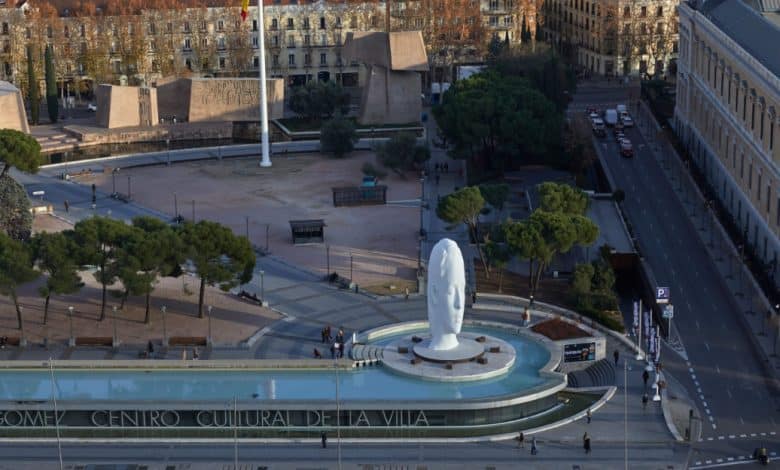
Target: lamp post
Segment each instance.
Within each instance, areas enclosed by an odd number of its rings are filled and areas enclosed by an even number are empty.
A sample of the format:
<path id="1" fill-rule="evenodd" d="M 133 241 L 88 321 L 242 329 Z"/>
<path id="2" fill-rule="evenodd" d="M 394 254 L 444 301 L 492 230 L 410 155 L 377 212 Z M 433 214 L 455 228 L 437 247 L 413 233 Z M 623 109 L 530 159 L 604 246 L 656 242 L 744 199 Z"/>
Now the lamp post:
<path id="1" fill-rule="evenodd" d="M 262 0 L 258 0 L 258 33 L 259 65 L 260 97 L 261 142 L 262 154 L 261 167 L 269 167 L 273 164 L 270 159 L 269 130 L 268 124 L 267 105 L 266 79 L 265 64 L 264 27 L 264 17 L 263 4 Z"/>
<path id="2" fill-rule="evenodd" d="M 119 343 L 117 336 L 117 327 L 116 323 L 117 311 L 117 307 L 113 305 L 112 309 L 113 315 L 112 314 L 113 330 L 113 338 L 112 342 L 114 348 L 118 347 Z"/>
<path id="3" fill-rule="evenodd" d="M 71 347 L 75 346 L 75 340 L 73 336 L 73 315 L 74 309 L 73 305 L 68 307 L 69 317 L 69 340 L 68 345 Z"/>
<path id="4" fill-rule="evenodd" d="M 193 199 L 191 203 L 192 209 L 192 222 L 195 223 L 195 200 Z"/>
<path id="5" fill-rule="evenodd" d="M 128 195 L 127 193 L 128 200 L 131 199 L 131 176 L 128 176 L 127 179 L 127 187 Z"/>
<path id="6" fill-rule="evenodd" d="M 350 251 L 350 281 L 354 280 L 353 279 L 353 255 Z"/>
<path id="7" fill-rule="evenodd" d="M 162 313 L 163 327 L 163 340 L 162 345 L 165 347 L 169 346 L 168 345 L 167 331 L 166 318 L 166 306 L 163 305 L 161 308 Z"/>
<path id="8" fill-rule="evenodd" d="M 207 322 L 208 327 L 207 344 L 211 346 L 212 340 L 212 330 L 211 326 L 212 310 L 212 306 L 208 304 L 207 309 L 207 313 L 208 317 Z"/>
<path id="9" fill-rule="evenodd" d="M 245 234 L 248 241 L 249 239 L 249 216 L 245 216 Z M 250 244 L 251 246 L 251 241 Z"/>
<path id="10" fill-rule="evenodd" d="M 170 139 L 168 138 L 166 139 L 167 157 L 167 165 L 170 166 L 171 162 L 170 143 Z"/>
<path id="11" fill-rule="evenodd" d="M 259 275 L 260 273 L 260 277 L 261 283 L 260 282 L 261 291 L 261 295 L 260 297 L 261 301 L 261 305 L 265 306 L 264 289 L 264 270 L 260 270 Z"/>
<path id="12" fill-rule="evenodd" d="M 330 249 L 329 245 L 326 244 L 326 276 L 328 276 L 329 277 L 331 273 L 330 270 L 330 260 L 329 255 Z"/>
<path id="13" fill-rule="evenodd" d="M 119 170 L 119 168 L 114 168 L 112 171 L 112 197 L 116 197 L 117 192 L 116 189 L 116 174 Z"/>
<path id="14" fill-rule="evenodd" d="M 23 315 L 22 314 L 23 308 L 22 306 L 18 306 L 19 311 L 20 333 L 21 333 L 20 340 L 20 347 L 25 347 L 27 343 L 27 341 L 25 335 Z"/>
<path id="15" fill-rule="evenodd" d="M 265 252 L 268 253 L 269 253 L 269 234 L 270 224 L 266 224 L 266 235 Z"/>
<path id="16" fill-rule="evenodd" d="M 421 185 L 420 210 L 420 227 L 419 234 L 420 238 L 418 254 L 418 276 L 422 275 L 421 274 L 422 268 L 422 245 L 424 241 L 423 230 L 423 210 L 425 203 L 425 191 L 424 193 L 425 185 L 424 187 L 425 179 L 425 172 L 421 171 L 420 183 Z"/>

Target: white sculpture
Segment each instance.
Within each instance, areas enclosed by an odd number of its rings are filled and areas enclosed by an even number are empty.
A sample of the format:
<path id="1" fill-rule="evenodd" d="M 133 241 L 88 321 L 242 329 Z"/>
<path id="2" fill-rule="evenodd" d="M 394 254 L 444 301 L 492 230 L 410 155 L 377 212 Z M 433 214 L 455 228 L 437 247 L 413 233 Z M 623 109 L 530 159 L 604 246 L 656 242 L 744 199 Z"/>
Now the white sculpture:
<path id="1" fill-rule="evenodd" d="M 449 350 L 458 346 L 457 334 L 461 332 L 465 303 L 465 268 L 462 254 L 457 244 L 452 239 L 444 238 L 437 243 L 433 248 L 430 256 L 428 269 L 427 302 L 428 319 L 432 338 L 428 347 L 433 350 Z"/>

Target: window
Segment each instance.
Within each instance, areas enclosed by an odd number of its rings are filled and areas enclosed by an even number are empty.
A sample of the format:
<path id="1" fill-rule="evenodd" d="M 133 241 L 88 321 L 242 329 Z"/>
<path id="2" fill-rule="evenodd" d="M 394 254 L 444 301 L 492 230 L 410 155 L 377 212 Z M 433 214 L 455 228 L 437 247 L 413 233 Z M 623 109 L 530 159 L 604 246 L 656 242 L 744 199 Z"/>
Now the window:
<path id="1" fill-rule="evenodd" d="M 64 26 L 63 34 L 65 38 L 69 38 L 70 36 L 69 28 L 66 24 L 66 26 Z"/>
<path id="2" fill-rule="evenodd" d="M 166 32 L 168 33 L 172 33 L 173 29 L 173 24 L 170 22 L 169 21 L 166 25 Z"/>
<path id="3" fill-rule="evenodd" d="M 490 26 L 497 26 L 498 24 L 498 17 L 494 16 L 490 16 L 492 17 L 489 17 L 489 22 Z"/>
<path id="4" fill-rule="evenodd" d="M 2 29 L 1 31 L 2 35 L 8 35 L 9 33 L 9 26 L 7 22 L 3 22 L 2 25 Z"/>
<path id="5" fill-rule="evenodd" d="M 657 9 L 656 16 L 658 17 L 662 17 L 663 15 L 663 6 L 658 6 Z"/>
<path id="6" fill-rule="evenodd" d="M 631 16 L 630 9 L 630 7 L 629 6 L 625 6 L 623 12 L 623 16 L 627 18 Z"/>
<path id="7" fill-rule="evenodd" d="M 323 46 L 328 46 L 327 35 L 326 33 L 322 33 L 320 37 L 320 45 Z"/>
<path id="8" fill-rule="evenodd" d="M 184 50 L 187 51 L 191 50 L 191 39 L 189 38 L 185 38 L 184 43 Z"/>
<path id="9" fill-rule="evenodd" d="M 295 47 L 295 39 L 294 35 L 289 35 L 287 39 L 287 46 L 293 48 Z"/>
<path id="10" fill-rule="evenodd" d="M 46 34 L 47 38 L 52 38 L 53 34 L 53 30 L 51 26 L 49 24 L 46 29 Z"/>
<path id="11" fill-rule="evenodd" d="M 224 57 L 220 57 L 219 60 L 219 68 L 221 69 L 225 69 L 226 67 L 226 60 Z"/>
<path id="12" fill-rule="evenodd" d="M 303 20 L 303 24 L 302 28 L 305 29 L 310 29 L 310 21 L 308 17 L 305 17 Z"/>
<path id="13" fill-rule="evenodd" d="M 357 18 L 354 16 L 353 15 L 350 19 L 350 28 L 352 29 L 356 29 L 357 27 Z"/>
<path id="14" fill-rule="evenodd" d="M 185 21 L 183 25 L 184 32 L 190 32 L 190 23 Z"/>
<path id="15" fill-rule="evenodd" d="M 764 136 L 764 114 L 766 114 L 762 111 L 760 114 L 760 138 L 763 142 Z"/>
<path id="16" fill-rule="evenodd" d="M 275 35 L 273 36 L 272 37 L 272 44 L 274 47 L 278 47 L 279 45 L 279 35 Z M 257 41 L 257 38 L 254 38 L 255 41 Z"/>
<path id="17" fill-rule="evenodd" d="M 150 23 L 149 26 L 149 34 L 154 35 L 156 34 L 156 27 L 155 23 Z"/>
<path id="18" fill-rule="evenodd" d="M 642 5 L 640 15 L 642 17 L 646 17 L 647 15 L 647 7 Z"/>
<path id="19" fill-rule="evenodd" d="M 223 37 L 219 37 L 218 40 L 218 48 L 219 50 L 223 50 L 226 49 L 225 38 Z"/>
<path id="20" fill-rule="evenodd" d="M 204 48 L 208 47 L 208 40 L 207 38 L 203 38 L 201 41 L 201 46 Z"/>
<path id="21" fill-rule="evenodd" d="M 203 31 L 207 31 L 208 27 L 207 22 L 204 20 L 202 20 L 200 24 L 200 30 Z"/>
<path id="22" fill-rule="evenodd" d="M 271 29 L 274 30 L 278 29 L 278 20 L 275 18 L 271 20 Z"/>
<path id="23" fill-rule="evenodd" d="M 319 23 L 320 23 L 319 27 L 321 28 L 319 29 L 326 29 L 326 20 L 324 17 L 320 17 Z"/>
<path id="24" fill-rule="evenodd" d="M 259 57 L 255 56 L 254 58 L 253 56 L 253 67 L 255 68 L 259 68 Z M 276 55 L 277 61 L 278 63 L 278 55 Z M 273 65 L 277 65 L 279 64 L 275 64 Z"/>
<path id="25" fill-rule="evenodd" d="M 741 154 L 740 165 L 740 179 L 744 179 L 744 153 Z"/>
<path id="26" fill-rule="evenodd" d="M 757 191 L 756 193 L 757 201 L 761 201 L 761 194 L 762 180 L 762 176 L 761 172 L 758 173 L 757 186 Z"/>
<path id="27" fill-rule="evenodd" d="M 192 69 L 192 64 L 190 59 L 185 59 L 185 67 L 189 70 L 191 71 Z"/>
<path id="28" fill-rule="evenodd" d="M 490 0 L 489 5 L 489 9 L 493 11 L 498 10 L 499 6 L 499 1 L 497 0 Z"/>
<path id="29" fill-rule="evenodd" d="M 754 130 L 755 122 L 755 107 L 756 109 L 755 101 L 753 101 L 751 108 L 751 130 Z"/>
<path id="30" fill-rule="evenodd" d="M 342 57 L 340 52 L 337 52 L 336 63 L 337 67 L 338 65 L 339 67 L 343 65 L 343 62 Z"/>
<path id="31" fill-rule="evenodd" d="M 26 39 L 30 39 L 31 37 L 31 30 L 28 26 L 25 30 L 25 37 Z"/>
<path id="32" fill-rule="evenodd" d="M 274 54 L 272 57 L 272 62 L 273 66 L 278 67 L 279 65 L 279 56 L 278 54 Z"/>
<path id="33" fill-rule="evenodd" d="M 288 18 L 287 21 L 287 29 L 294 29 L 294 22 L 293 18 Z"/>
<path id="34" fill-rule="evenodd" d="M 322 66 L 326 66 L 327 64 L 327 53 L 320 53 L 320 65 Z"/>
<path id="35" fill-rule="evenodd" d="M 749 165 L 748 174 L 748 189 L 752 190 L 752 183 L 753 177 L 752 179 L 753 173 L 753 166 L 752 161 Z"/>
<path id="36" fill-rule="evenodd" d="M 775 121 L 773 118 L 770 122 L 770 128 L 769 147 L 769 151 L 773 150 L 774 133 L 775 123 L 774 125 Z"/>
<path id="37" fill-rule="evenodd" d="M 81 24 L 79 27 L 79 34 L 81 38 L 85 37 L 86 31 L 85 25 Z"/>
<path id="38" fill-rule="evenodd" d="M 219 31 L 223 31 L 224 29 L 224 22 L 223 20 L 219 20 L 217 23 L 217 30 Z"/>
<path id="39" fill-rule="evenodd" d="M 149 47 L 150 51 L 153 52 L 157 51 L 157 46 L 156 41 L 152 40 L 151 42 L 150 40 Z"/>
<path id="40" fill-rule="evenodd" d="M 374 28 L 378 27 L 378 18 L 376 15 L 372 15 L 374 16 L 371 16 L 370 21 L 371 27 Z"/>
<path id="41" fill-rule="evenodd" d="M 295 66 L 295 54 L 289 54 L 288 57 L 288 65 L 293 66 Z"/>
<path id="42" fill-rule="evenodd" d="M 257 37 L 252 37 L 252 47 L 254 48 L 258 48 L 259 46 L 259 38 Z M 274 35 L 272 39 L 272 42 L 274 46 L 278 46 L 278 35 Z"/>
<path id="43" fill-rule="evenodd" d="M 341 16 L 336 18 L 335 27 L 337 28 L 341 28 L 342 26 Z"/>
<path id="44" fill-rule="evenodd" d="M 305 53 L 304 56 L 304 64 L 305 66 L 309 66 L 312 64 L 311 55 L 310 53 Z"/>
<path id="45" fill-rule="evenodd" d="M 768 184 L 766 188 L 766 210 L 768 214 L 771 212 L 771 184 Z"/>
<path id="46" fill-rule="evenodd" d="M 310 36 L 311 35 L 308 34 L 304 35 L 304 40 L 303 42 L 304 46 L 309 46 L 311 42 L 310 40 Z"/>

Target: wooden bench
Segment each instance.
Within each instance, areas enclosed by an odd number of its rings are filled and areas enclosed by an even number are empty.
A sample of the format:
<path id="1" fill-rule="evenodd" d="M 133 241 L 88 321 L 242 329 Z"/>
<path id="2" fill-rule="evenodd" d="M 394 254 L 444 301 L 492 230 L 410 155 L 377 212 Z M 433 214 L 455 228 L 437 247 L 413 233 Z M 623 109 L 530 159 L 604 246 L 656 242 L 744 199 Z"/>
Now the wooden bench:
<path id="1" fill-rule="evenodd" d="M 113 346 L 113 337 L 75 337 L 75 344 L 78 346 Z"/>
<path id="2" fill-rule="evenodd" d="M 207 346 L 207 337 L 193 337 L 175 336 L 168 339 L 169 346 Z"/>

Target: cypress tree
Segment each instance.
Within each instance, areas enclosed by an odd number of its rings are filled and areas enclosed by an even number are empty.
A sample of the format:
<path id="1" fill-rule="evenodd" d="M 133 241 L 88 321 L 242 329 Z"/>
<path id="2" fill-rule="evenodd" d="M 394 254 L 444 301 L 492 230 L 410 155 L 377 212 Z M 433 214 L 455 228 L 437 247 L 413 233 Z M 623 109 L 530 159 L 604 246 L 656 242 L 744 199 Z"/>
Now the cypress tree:
<path id="1" fill-rule="evenodd" d="M 51 45 L 47 45 L 45 49 L 45 70 L 46 92 L 46 98 L 48 114 L 51 122 L 56 124 L 58 117 L 58 102 L 56 77 L 53 60 Z"/>
<path id="2" fill-rule="evenodd" d="M 522 42 L 526 42 L 528 34 L 528 32 L 526 18 L 525 13 L 522 18 L 521 31 L 520 37 L 521 41 Z"/>
<path id="3" fill-rule="evenodd" d="M 37 125 L 39 122 L 40 100 L 38 82 L 35 71 L 34 62 L 33 47 L 28 45 L 27 50 L 28 80 L 30 108 L 30 116 L 32 124 Z"/>

